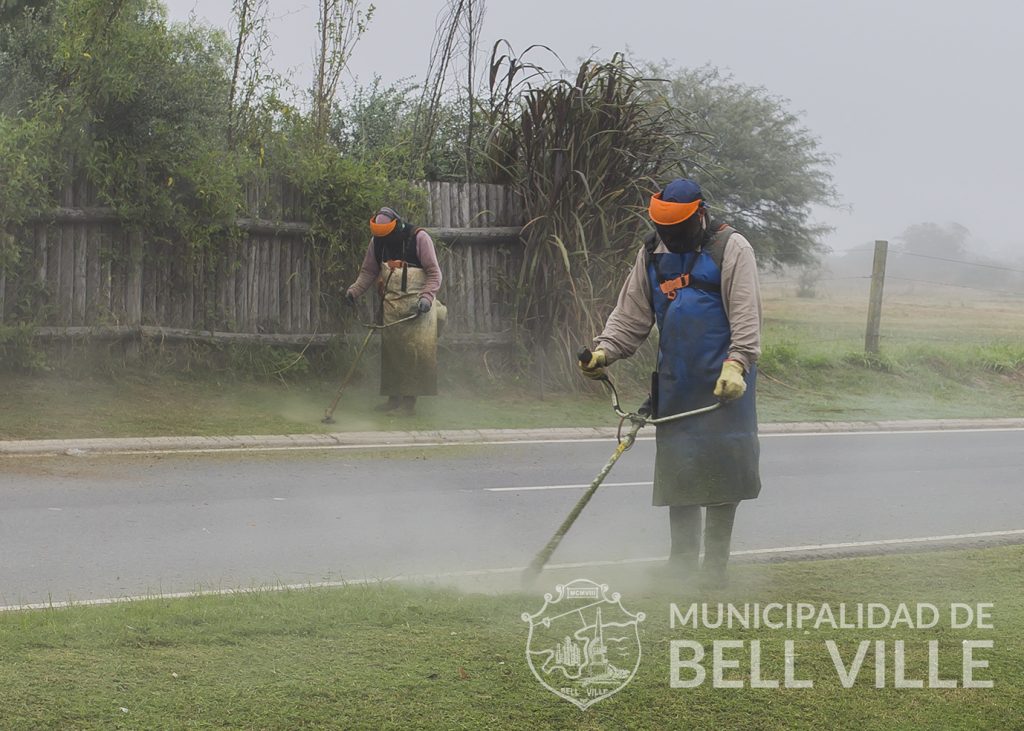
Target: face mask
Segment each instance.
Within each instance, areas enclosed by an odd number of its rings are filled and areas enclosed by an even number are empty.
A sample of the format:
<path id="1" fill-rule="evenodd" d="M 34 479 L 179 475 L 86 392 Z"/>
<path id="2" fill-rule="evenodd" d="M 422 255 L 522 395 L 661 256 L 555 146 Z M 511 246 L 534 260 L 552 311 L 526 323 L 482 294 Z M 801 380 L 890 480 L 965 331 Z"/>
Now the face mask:
<path id="1" fill-rule="evenodd" d="M 672 253 L 685 253 L 696 251 L 700 246 L 704 235 L 703 218 L 699 213 L 680 223 L 671 225 L 656 225 L 657 232 L 661 240 Z"/>

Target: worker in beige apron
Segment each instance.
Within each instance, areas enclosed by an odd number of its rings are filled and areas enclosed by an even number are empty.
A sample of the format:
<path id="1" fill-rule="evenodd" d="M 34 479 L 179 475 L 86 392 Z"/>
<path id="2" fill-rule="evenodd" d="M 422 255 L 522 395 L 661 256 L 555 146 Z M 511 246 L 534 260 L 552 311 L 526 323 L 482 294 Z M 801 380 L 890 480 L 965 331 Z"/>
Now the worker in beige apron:
<path id="1" fill-rule="evenodd" d="M 418 396 L 437 395 L 437 338 L 447 310 L 436 298 L 443 279 L 433 242 L 427 232 L 404 221 L 392 208 L 380 209 L 370 220 L 371 238 L 358 278 L 346 291 L 346 300 L 351 304 L 375 283 L 382 299 L 383 325 L 398 324 L 382 329 L 380 394 L 389 398 L 378 409 L 413 415 Z M 398 323 L 414 313 L 417 317 Z"/>

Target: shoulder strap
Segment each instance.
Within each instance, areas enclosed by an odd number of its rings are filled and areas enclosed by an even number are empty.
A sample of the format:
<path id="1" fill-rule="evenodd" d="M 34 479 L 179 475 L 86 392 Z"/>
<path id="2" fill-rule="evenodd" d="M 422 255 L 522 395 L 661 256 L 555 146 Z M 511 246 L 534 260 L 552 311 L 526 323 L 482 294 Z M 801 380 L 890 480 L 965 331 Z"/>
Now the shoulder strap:
<path id="1" fill-rule="evenodd" d="M 724 257 L 724 253 L 725 247 L 729 239 L 737 231 L 728 224 L 721 224 L 711 235 L 710 243 L 705 246 L 705 250 L 712 259 L 716 266 L 721 270 Z"/>
<path id="2" fill-rule="evenodd" d="M 656 231 L 652 231 L 643 237 L 643 241 L 645 256 L 644 262 L 645 264 L 645 269 L 651 262 L 651 258 L 658 245 L 658 237 Z"/>

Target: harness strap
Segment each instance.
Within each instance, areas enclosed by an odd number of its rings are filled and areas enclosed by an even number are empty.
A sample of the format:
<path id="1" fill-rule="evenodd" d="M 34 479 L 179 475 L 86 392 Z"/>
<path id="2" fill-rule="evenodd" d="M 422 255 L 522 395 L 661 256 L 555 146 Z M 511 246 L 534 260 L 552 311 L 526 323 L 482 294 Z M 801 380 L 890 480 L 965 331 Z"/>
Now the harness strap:
<path id="1" fill-rule="evenodd" d="M 670 301 L 675 299 L 680 289 L 688 288 L 716 293 L 721 291 L 721 286 L 700 280 L 695 279 L 687 272 L 673 279 L 666 280 L 660 282 L 659 287 L 661 291 Z"/>
<path id="2" fill-rule="evenodd" d="M 698 255 L 691 257 L 685 272 L 679 276 L 672 279 L 662 279 L 659 270 L 659 288 L 669 301 L 676 299 L 679 289 L 690 288 L 715 293 L 721 293 L 720 285 L 693 278 L 690 273 L 698 260 L 701 251 L 708 253 L 717 267 L 721 269 L 725 245 L 731 235 L 735 233 L 735 229 L 727 224 L 720 224 L 709 230 L 706 241 L 698 250 Z M 656 232 L 651 232 L 645 239 L 646 256 L 649 261 L 658 243 Z"/>

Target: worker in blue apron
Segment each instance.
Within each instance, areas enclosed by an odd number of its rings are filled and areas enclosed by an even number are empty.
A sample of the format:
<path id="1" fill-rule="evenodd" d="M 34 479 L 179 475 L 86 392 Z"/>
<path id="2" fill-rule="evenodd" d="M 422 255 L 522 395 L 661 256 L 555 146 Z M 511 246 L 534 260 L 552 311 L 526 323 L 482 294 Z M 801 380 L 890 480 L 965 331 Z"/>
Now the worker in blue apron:
<path id="1" fill-rule="evenodd" d="M 603 331 L 593 342 L 591 361 L 580 364 L 585 376 L 601 378 L 605 366 L 633 354 L 657 324 L 659 336 L 657 370 L 652 379 L 652 415 L 663 417 L 708 406 L 720 400 L 726 403 L 717 410 L 657 426 L 653 505 L 669 507 L 671 547 L 669 561 L 655 573 L 671 581 L 697 576 L 703 522 L 704 561 L 700 568 L 701 585 L 710 588 L 725 586 L 734 519 L 739 501 L 756 498 L 760 490 L 756 403 L 756 363 L 760 353 L 761 305 L 756 263 L 750 243 L 730 226 L 711 221 L 700 185 L 689 179 L 676 179 L 652 196 L 648 212 L 656 230 L 644 242 Z"/>

